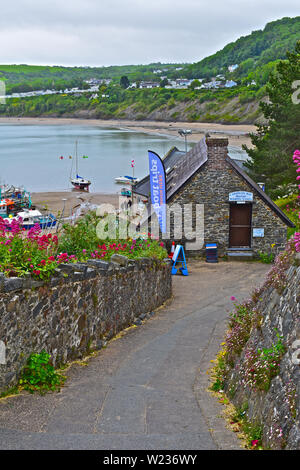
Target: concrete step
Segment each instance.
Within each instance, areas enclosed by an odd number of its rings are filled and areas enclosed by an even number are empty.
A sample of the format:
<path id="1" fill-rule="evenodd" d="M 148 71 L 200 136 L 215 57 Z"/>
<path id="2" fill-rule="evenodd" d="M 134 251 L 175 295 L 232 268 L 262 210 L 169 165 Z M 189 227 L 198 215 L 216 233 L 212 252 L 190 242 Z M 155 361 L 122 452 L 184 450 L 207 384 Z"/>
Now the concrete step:
<path id="1" fill-rule="evenodd" d="M 246 250 L 229 250 L 227 251 L 227 255 L 229 260 L 244 261 L 250 260 L 253 259 L 253 254 L 252 250 L 248 250 L 250 249 Z"/>

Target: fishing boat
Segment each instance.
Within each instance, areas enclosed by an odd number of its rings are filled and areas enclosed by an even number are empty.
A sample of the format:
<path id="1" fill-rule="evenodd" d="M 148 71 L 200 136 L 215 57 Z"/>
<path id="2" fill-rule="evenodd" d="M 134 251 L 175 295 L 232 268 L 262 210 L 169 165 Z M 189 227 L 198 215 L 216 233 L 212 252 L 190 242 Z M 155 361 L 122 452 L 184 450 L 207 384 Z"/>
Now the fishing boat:
<path id="1" fill-rule="evenodd" d="M 25 208 L 30 208 L 34 209 L 35 208 L 32 204 L 31 197 L 30 193 L 23 188 L 19 188 L 12 185 L 8 186 L 9 185 L 2 185 L 0 188 L 0 199 L 2 202 L 2 212 L 5 212 L 4 208 L 5 204 L 5 200 L 10 200 L 9 207 L 9 212 L 15 214 L 19 211 L 23 210 Z"/>
<path id="2" fill-rule="evenodd" d="M 89 191 L 89 187 L 91 183 L 91 181 L 87 179 L 84 178 L 78 174 L 78 161 L 77 142 L 76 140 L 75 149 L 75 170 L 76 168 L 75 176 L 73 179 L 71 176 L 72 175 L 73 163 L 71 167 L 71 168 L 70 181 L 74 188 L 78 190 Z M 84 156 L 85 159 L 88 156 Z"/>
<path id="3" fill-rule="evenodd" d="M 9 217 L 9 216 L 14 214 L 14 209 L 15 201 L 9 198 L 4 198 L 0 200 L 0 217 L 4 219 Z"/>
<path id="4" fill-rule="evenodd" d="M 11 220 L 18 220 L 22 219 L 22 226 L 26 231 L 38 224 L 41 229 L 51 228 L 55 226 L 57 222 L 56 217 L 51 213 L 45 216 L 41 214 L 41 212 L 36 209 L 34 210 L 28 209 L 23 210 L 25 211 L 18 212 L 16 216 L 11 218 Z"/>

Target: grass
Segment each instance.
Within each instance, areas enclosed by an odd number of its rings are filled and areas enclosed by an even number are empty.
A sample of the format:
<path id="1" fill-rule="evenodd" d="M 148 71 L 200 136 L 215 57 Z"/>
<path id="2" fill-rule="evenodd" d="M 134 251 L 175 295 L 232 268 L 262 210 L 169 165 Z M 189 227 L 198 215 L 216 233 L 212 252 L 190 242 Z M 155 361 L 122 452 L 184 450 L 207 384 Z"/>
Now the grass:
<path id="1" fill-rule="evenodd" d="M 298 194 L 293 194 L 286 197 L 275 200 L 276 205 L 282 210 L 291 221 L 295 224 L 295 228 L 288 227 L 287 235 L 289 239 L 296 232 L 300 232 L 300 221 L 299 217 L 300 209 L 300 199 L 298 198 Z"/>

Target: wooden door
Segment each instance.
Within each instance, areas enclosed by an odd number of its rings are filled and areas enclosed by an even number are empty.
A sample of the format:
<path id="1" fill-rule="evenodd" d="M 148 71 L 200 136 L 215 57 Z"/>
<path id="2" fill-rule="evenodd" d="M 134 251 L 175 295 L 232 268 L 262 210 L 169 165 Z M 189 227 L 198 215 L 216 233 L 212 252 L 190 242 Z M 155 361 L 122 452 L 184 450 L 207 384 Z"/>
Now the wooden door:
<path id="1" fill-rule="evenodd" d="M 230 219 L 229 242 L 229 247 L 251 247 L 251 227 L 252 205 L 250 204 L 230 204 Z"/>

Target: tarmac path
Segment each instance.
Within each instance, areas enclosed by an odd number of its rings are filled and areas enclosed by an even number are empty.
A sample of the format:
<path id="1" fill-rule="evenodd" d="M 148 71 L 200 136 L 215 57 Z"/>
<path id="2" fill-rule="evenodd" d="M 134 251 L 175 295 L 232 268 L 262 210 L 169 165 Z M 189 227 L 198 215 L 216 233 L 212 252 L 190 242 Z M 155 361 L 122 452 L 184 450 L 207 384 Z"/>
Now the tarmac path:
<path id="1" fill-rule="evenodd" d="M 210 360 L 215 358 L 224 336 L 228 314 L 232 307 L 231 296 L 235 296 L 239 301 L 246 298 L 253 288 L 262 282 L 268 266 L 253 262 L 221 262 L 217 264 L 208 264 L 202 261 L 188 263 L 189 276 L 173 275 L 173 299 L 157 311 L 155 315 L 136 328 L 129 329 L 123 336 L 111 342 L 96 356 L 89 359 L 86 367 L 74 364 L 67 372 L 68 378 L 61 392 L 44 395 L 23 393 L 0 401 L 0 449 L 117 449 L 126 450 L 141 449 L 145 450 L 172 449 L 178 450 L 225 449 L 239 449 L 239 443 L 234 434 L 226 428 L 224 420 L 219 416 L 221 405 L 207 392 L 208 378 L 206 372 L 211 366 Z"/>

